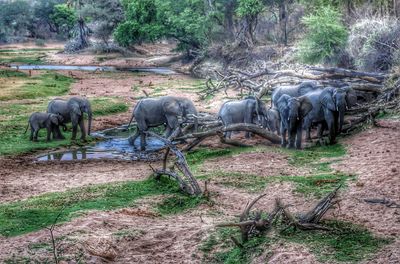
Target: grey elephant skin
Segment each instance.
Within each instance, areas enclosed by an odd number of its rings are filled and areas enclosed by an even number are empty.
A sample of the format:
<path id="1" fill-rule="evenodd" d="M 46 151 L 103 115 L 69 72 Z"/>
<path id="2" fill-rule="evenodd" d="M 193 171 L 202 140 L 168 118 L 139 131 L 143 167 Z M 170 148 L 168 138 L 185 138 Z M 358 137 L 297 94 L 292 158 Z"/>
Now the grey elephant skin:
<path id="1" fill-rule="evenodd" d="M 281 96 L 285 94 L 290 96 L 293 97 L 299 97 L 304 95 L 309 92 L 317 90 L 323 88 L 322 84 L 321 86 L 317 81 L 304 81 L 298 85 L 292 86 L 281 86 L 275 89 L 272 94 L 272 99 L 271 103 L 273 103 L 273 106 L 277 108 L 277 103 Z"/>
<path id="2" fill-rule="evenodd" d="M 276 103 L 280 117 L 281 122 L 280 126 L 281 138 L 281 143 L 282 147 L 295 148 L 300 149 L 301 147 L 303 120 L 310 112 L 313 108 L 312 104 L 307 97 L 303 96 L 297 98 L 284 94 L 279 99 Z M 286 133 L 288 133 L 288 143 L 286 140 Z"/>
<path id="3" fill-rule="evenodd" d="M 148 130 L 150 127 L 154 127 L 162 125 L 166 125 L 165 137 L 169 137 L 171 134 L 179 125 L 178 117 L 187 118 L 188 115 L 197 115 L 197 111 L 192 101 L 189 99 L 183 97 L 167 96 L 156 98 L 144 98 L 139 101 L 134 108 L 132 116 L 128 126 L 130 125 L 134 117 L 137 123 L 137 130 L 135 135 L 129 138 L 130 145 L 134 145 L 135 140 L 140 136 L 140 142 L 141 150 L 145 150 L 146 142 L 146 136 L 144 132 Z"/>
<path id="4" fill-rule="evenodd" d="M 270 108 L 267 110 L 266 123 L 266 127 L 272 132 L 276 132 L 279 136 L 280 134 L 280 119 L 278 110 L 275 108 Z"/>
<path id="5" fill-rule="evenodd" d="M 81 132 L 81 139 L 84 140 L 86 139 L 86 132 L 84 122 L 84 113 L 88 114 L 88 135 L 90 135 L 91 130 L 92 116 L 92 112 L 90 102 L 85 98 L 77 97 L 73 97 L 68 100 L 58 99 L 53 100 L 48 104 L 47 113 L 59 113 L 64 119 L 63 123 L 60 125 L 64 125 L 71 122 L 72 124 L 72 140 L 76 140 L 77 129 L 79 124 Z M 58 126 L 55 130 L 56 137 L 61 139 L 65 137 L 61 133 L 61 132 Z"/>
<path id="6" fill-rule="evenodd" d="M 345 111 L 354 104 L 354 97 L 352 89 L 348 88 L 342 88 L 326 87 L 326 88 L 307 93 L 305 96 L 310 100 L 313 106 L 313 110 L 308 114 L 304 121 L 303 127 L 306 131 L 306 139 L 311 141 L 310 131 L 313 124 L 318 124 L 318 137 L 321 141 L 324 129 L 328 129 L 329 133 L 329 140 L 330 144 L 334 144 L 336 141 L 336 136 L 341 132 L 343 125 Z"/>
<path id="7" fill-rule="evenodd" d="M 29 119 L 28 125 L 25 131 L 25 134 L 30 126 L 31 131 L 30 138 L 31 141 L 38 141 L 38 133 L 40 129 L 45 128 L 46 128 L 47 132 L 47 136 L 46 141 L 50 141 L 54 128 L 59 126 L 59 124 L 63 122 L 63 118 L 61 115 L 48 113 L 34 112 L 36 113 L 32 113 Z M 54 133 L 53 136 L 54 138 Z"/>
<path id="8" fill-rule="evenodd" d="M 254 97 L 249 97 L 242 100 L 225 102 L 221 107 L 218 114 L 218 118 L 223 122 L 224 126 L 240 123 L 246 123 L 250 124 L 255 123 L 258 121 L 263 125 L 265 125 L 265 119 L 267 115 L 267 110 L 265 104 L 260 100 Z M 225 132 L 225 137 L 231 138 L 231 131 Z M 250 133 L 246 131 L 246 138 L 250 138 Z"/>

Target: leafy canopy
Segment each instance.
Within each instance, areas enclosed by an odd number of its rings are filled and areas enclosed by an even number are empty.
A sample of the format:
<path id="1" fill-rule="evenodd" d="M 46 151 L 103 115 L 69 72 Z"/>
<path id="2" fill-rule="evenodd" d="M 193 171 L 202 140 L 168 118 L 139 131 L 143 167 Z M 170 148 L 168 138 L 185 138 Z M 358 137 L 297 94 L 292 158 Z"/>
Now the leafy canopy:
<path id="1" fill-rule="evenodd" d="M 344 48 L 347 40 L 348 34 L 347 30 L 341 21 L 341 15 L 337 10 L 330 6 L 323 6 L 314 13 L 303 18 L 303 22 L 307 29 L 307 33 L 300 44 L 299 56 L 306 63 L 310 63 L 329 62 L 335 60 L 335 56 Z"/>

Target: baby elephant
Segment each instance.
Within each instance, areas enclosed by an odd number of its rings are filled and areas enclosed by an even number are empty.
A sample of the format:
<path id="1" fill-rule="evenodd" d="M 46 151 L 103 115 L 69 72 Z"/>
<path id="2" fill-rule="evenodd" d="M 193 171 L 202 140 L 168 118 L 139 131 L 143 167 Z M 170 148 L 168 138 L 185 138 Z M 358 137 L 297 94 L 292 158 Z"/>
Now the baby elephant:
<path id="1" fill-rule="evenodd" d="M 30 116 L 29 121 L 28 127 L 26 129 L 25 133 L 27 132 L 29 125 L 31 129 L 30 141 L 38 141 L 38 133 L 41 128 L 46 128 L 47 132 L 47 141 L 50 141 L 51 134 L 54 128 L 63 122 L 63 118 L 61 115 L 48 113 L 35 112 Z"/>

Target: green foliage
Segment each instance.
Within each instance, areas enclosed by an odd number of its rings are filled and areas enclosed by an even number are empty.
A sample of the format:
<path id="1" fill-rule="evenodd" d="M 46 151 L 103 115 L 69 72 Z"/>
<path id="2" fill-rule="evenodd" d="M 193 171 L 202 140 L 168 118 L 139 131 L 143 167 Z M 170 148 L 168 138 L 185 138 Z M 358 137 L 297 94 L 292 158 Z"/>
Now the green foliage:
<path id="1" fill-rule="evenodd" d="M 23 0 L 16 0 L 14 1 L 0 1 L 0 42 L 6 42 L 16 37 L 18 38 L 24 37 L 32 22 L 32 15 L 31 8 L 28 2 Z"/>
<path id="2" fill-rule="evenodd" d="M 327 221 L 322 224 L 334 230 L 328 232 L 316 231 L 303 231 L 290 229 L 280 233 L 281 238 L 296 243 L 304 244 L 317 256 L 320 261 L 331 263 L 335 261 L 342 262 L 358 262 L 377 252 L 381 247 L 391 242 L 387 239 L 376 237 L 369 231 L 362 227 L 347 222 L 331 221 Z"/>
<path id="3" fill-rule="evenodd" d="M 38 196 L 21 201 L 8 203 L 0 205 L 0 234 L 7 237 L 19 235 L 41 229 L 52 224 L 59 213 L 62 210 L 61 216 L 57 222 L 63 222 L 68 221 L 88 210 L 111 210 L 134 205 L 135 201 L 141 198 L 151 196 L 165 194 L 170 194 L 178 196 L 184 196 L 180 192 L 178 185 L 174 180 L 164 177 L 158 181 L 152 178 L 141 181 L 130 181 L 115 183 L 110 183 L 98 185 L 71 189 L 65 192 L 49 193 Z M 198 198 L 192 197 L 183 198 L 186 204 L 191 204 L 192 207 L 198 205 L 189 200 Z M 184 210 L 190 206 L 175 211 Z M 167 213 L 174 213 L 171 210 Z"/>
<path id="4" fill-rule="evenodd" d="M 58 4 L 60 5 L 55 5 L 54 10 L 54 11 L 50 16 L 51 21 L 52 21 L 60 33 L 64 36 L 68 38 L 71 37 L 71 31 L 77 21 L 77 17 L 75 11 L 71 8 L 65 4 Z"/>
<path id="5" fill-rule="evenodd" d="M 236 10 L 237 13 L 240 17 L 253 16 L 257 15 L 263 11 L 264 6 L 263 1 L 259 0 L 238 0 L 238 2 L 239 4 L 237 9 Z"/>
<path id="6" fill-rule="evenodd" d="M 337 59 L 338 55 L 344 48 L 347 40 L 348 33 L 342 22 L 340 13 L 330 6 L 329 5 L 320 8 L 314 13 L 303 18 L 303 21 L 307 29 L 307 33 L 300 43 L 299 52 L 299 56 L 302 61 L 306 63 L 310 63 L 333 62 Z"/>
<path id="7" fill-rule="evenodd" d="M 127 46 L 140 43 L 146 41 L 154 41 L 164 37 L 178 39 L 178 49 L 184 50 L 193 48 L 200 49 L 208 44 L 207 32 L 209 32 L 211 25 L 209 22 L 209 17 L 205 13 L 203 0 L 192 0 L 176 1 L 168 0 L 164 1 L 160 0 L 127 0 L 123 2 L 126 10 L 126 20 L 119 25 L 116 30 L 114 35 L 116 40 L 122 45 Z"/>

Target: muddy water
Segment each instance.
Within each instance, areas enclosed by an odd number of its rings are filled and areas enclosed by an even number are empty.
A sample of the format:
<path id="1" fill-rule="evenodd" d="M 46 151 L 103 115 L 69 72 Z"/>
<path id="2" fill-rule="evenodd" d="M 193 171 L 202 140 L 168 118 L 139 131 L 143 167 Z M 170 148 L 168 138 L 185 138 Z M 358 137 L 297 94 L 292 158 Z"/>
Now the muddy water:
<path id="1" fill-rule="evenodd" d="M 168 68 L 162 67 L 130 67 L 124 68 L 109 66 L 84 66 L 62 65 L 11 65 L 11 68 L 15 69 L 24 70 L 57 70 L 55 71 L 63 70 L 86 71 L 101 71 L 108 72 L 121 71 L 151 73 L 165 75 L 177 74 L 178 73 Z"/>
<path id="2" fill-rule="evenodd" d="M 93 145 L 86 146 L 76 149 L 66 151 L 49 153 L 37 157 L 37 161 L 52 161 L 57 160 L 61 161 L 76 160 L 105 159 L 136 160 L 157 160 L 161 158 L 161 154 L 157 152 L 165 146 L 164 143 L 156 138 L 148 137 L 147 140 L 146 151 L 139 151 L 140 145 L 140 137 L 135 142 L 135 146 L 130 145 L 127 138 L 133 133 L 122 126 L 117 128 L 109 129 L 99 132 L 93 133 L 93 137 L 103 139 Z"/>

